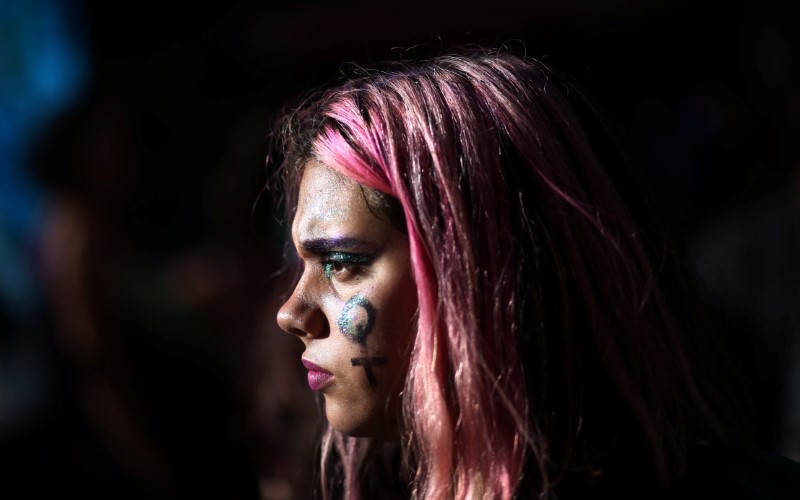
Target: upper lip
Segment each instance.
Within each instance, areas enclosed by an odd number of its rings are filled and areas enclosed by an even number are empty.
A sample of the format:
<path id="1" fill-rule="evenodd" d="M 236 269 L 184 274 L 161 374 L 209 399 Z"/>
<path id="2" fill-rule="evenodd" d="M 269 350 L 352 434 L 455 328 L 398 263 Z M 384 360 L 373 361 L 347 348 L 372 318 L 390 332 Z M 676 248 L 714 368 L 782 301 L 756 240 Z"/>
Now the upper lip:
<path id="1" fill-rule="evenodd" d="M 301 359 L 302 364 L 310 371 L 321 372 L 330 374 L 330 372 L 315 364 L 305 359 Z"/>

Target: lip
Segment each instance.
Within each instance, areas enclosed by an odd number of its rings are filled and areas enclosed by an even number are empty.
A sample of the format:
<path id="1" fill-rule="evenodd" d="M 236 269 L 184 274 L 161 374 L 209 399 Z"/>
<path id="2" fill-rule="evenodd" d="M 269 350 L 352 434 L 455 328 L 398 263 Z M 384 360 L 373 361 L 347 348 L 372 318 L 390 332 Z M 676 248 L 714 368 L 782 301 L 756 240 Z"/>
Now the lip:
<path id="1" fill-rule="evenodd" d="M 305 368 L 308 369 L 308 376 L 307 378 L 309 387 L 314 391 L 320 391 L 330 383 L 333 379 L 333 375 L 328 371 L 305 359 L 300 359 Z"/>

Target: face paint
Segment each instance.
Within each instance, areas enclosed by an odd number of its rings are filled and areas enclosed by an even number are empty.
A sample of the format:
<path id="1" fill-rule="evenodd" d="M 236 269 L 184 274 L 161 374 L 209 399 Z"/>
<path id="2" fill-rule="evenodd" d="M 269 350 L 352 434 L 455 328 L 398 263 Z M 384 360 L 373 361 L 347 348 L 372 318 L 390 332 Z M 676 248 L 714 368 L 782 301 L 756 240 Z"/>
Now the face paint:
<path id="1" fill-rule="evenodd" d="M 375 321 L 375 309 L 365 297 L 359 294 L 348 300 L 342 310 L 337 322 L 340 331 L 348 338 L 365 347 L 366 347 L 366 337 L 371 331 Z"/>
<path id="2" fill-rule="evenodd" d="M 375 387 L 377 383 L 372 367 L 386 365 L 387 359 L 383 357 L 366 357 L 364 358 L 351 358 L 351 362 L 352 366 L 363 366 L 368 382 L 371 387 Z"/>

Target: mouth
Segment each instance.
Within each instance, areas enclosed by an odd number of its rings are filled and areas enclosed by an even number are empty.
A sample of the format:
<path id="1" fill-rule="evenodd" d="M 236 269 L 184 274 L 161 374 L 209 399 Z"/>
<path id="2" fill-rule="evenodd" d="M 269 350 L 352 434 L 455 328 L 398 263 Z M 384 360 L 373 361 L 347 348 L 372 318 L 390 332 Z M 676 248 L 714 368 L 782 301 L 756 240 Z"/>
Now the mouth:
<path id="1" fill-rule="evenodd" d="M 302 359 L 302 363 L 308 371 L 308 378 L 307 378 L 309 387 L 314 391 L 320 391 L 332 381 L 333 376 L 330 372 L 309 361 Z"/>

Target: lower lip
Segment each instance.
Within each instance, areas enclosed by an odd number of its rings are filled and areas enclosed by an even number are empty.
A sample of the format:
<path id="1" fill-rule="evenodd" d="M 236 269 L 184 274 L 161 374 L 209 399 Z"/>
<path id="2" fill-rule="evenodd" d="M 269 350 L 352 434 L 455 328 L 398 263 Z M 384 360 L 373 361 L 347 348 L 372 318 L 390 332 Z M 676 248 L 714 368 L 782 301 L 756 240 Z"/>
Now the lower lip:
<path id="1" fill-rule="evenodd" d="M 320 390 L 329 384 L 333 377 L 333 375 L 329 373 L 317 371 L 309 371 L 307 379 L 309 387 L 314 391 L 318 391 Z"/>

